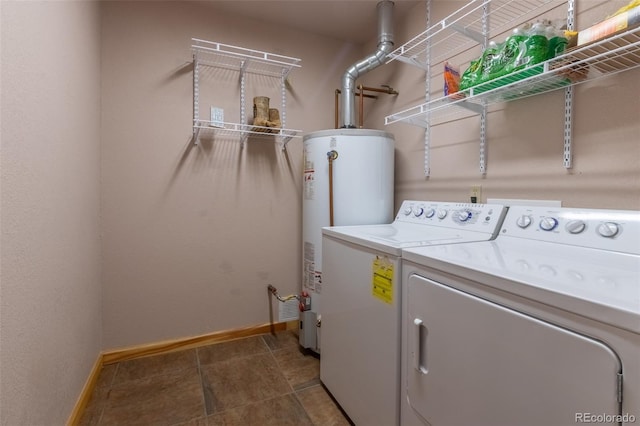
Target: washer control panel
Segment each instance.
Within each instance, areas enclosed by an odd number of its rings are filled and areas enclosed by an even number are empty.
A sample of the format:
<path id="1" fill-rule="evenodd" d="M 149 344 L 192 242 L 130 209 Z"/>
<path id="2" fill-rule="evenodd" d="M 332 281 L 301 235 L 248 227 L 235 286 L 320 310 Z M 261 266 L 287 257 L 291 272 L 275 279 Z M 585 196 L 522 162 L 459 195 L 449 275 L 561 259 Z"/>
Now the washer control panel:
<path id="1" fill-rule="evenodd" d="M 395 221 L 436 226 L 473 230 L 484 232 L 495 232 L 499 230 L 507 210 L 505 206 L 494 204 L 481 204 L 459 203 L 405 200 L 396 216 Z"/>
<path id="2" fill-rule="evenodd" d="M 537 207 L 514 206 L 510 207 L 499 235 L 503 235 L 586 247 L 611 250 L 627 253 L 640 254 L 640 212 L 636 211 Z"/>

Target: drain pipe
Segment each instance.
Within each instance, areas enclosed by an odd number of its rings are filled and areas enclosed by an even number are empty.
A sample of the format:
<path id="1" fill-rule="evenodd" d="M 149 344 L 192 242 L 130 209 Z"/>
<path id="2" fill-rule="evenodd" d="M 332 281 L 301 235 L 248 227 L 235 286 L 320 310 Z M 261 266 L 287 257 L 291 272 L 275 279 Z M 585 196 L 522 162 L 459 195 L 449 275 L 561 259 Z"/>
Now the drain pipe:
<path id="1" fill-rule="evenodd" d="M 355 82 L 358 77 L 384 64 L 385 59 L 392 50 L 394 44 L 393 39 L 393 18 L 392 14 L 394 3 L 388 0 L 383 0 L 377 4 L 378 20 L 378 41 L 377 50 L 367 57 L 357 62 L 347 69 L 343 76 L 342 85 L 342 104 L 343 128 L 355 128 Z"/>

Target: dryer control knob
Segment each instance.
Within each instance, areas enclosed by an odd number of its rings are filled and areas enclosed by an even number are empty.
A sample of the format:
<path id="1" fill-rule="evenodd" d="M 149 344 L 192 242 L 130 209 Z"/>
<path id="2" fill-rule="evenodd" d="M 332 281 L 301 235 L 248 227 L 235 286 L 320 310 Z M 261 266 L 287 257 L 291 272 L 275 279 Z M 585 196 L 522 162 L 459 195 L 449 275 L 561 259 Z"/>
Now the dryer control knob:
<path id="1" fill-rule="evenodd" d="M 425 216 L 428 218 L 432 218 L 435 214 L 435 209 L 431 208 L 426 211 Z"/>
<path id="2" fill-rule="evenodd" d="M 532 220 L 531 216 L 527 215 L 522 215 L 517 219 L 516 224 L 519 227 L 523 229 L 527 228 L 532 222 Z"/>
<path id="3" fill-rule="evenodd" d="M 419 206 L 415 208 L 414 209 L 414 215 L 415 217 L 419 217 L 423 214 L 424 210 L 424 208 L 420 206 Z"/>
<path id="4" fill-rule="evenodd" d="M 619 225 L 613 222 L 606 222 L 601 224 L 600 224 L 597 229 L 598 234 L 602 236 L 607 238 L 611 238 L 615 236 L 619 233 Z"/>
<path id="5" fill-rule="evenodd" d="M 440 219 L 444 219 L 447 215 L 448 214 L 447 210 L 442 209 L 437 212 L 437 217 Z"/>
<path id="6" fill-rule="evenodd" d="M 555 218 L 551 217 L 545 217 L 543 218 L 542 218 L 539 225 L 541 229 L 546 231 L 550 231 L 554 230 L 557 226 L 559 221 Z"/>
<path id="7" fill-rule="evenodd" d="M 586 227 L 586 223 L 584 221 L 580 220 L 571 220 L 566 224 L 565 229 L 571 234 L 578 234 L 584 231 Z"/>
<path id="8" fill-rule="evenodd" d="M 406 207 L 403 211 L 403 212 L 405 216 L 409 216 L 412 212 L 412 207 L 410 206 L 408 207 Z"/>

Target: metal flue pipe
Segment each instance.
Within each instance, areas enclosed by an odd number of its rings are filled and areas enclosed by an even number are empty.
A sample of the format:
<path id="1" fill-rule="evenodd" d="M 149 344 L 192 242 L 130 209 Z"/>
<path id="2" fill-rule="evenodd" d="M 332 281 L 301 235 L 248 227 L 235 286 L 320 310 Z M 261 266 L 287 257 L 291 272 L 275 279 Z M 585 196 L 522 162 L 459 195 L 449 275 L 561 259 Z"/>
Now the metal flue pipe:
<path id="1" fill-rule="evenodd" d="M 392 50 L 394 44 L 393 39 L 393 12 L 394 2 L 387 0 L 383 0 L 377 4 L 378 22 L 378 38 L 377 51 L 357 62 L 347 69 L 343 76 L 342 85 L 342 106 L 343 128 L 355 128 L 355 82 L 357 78 L 377 67 L 384 64 L 386 57 Z"/>

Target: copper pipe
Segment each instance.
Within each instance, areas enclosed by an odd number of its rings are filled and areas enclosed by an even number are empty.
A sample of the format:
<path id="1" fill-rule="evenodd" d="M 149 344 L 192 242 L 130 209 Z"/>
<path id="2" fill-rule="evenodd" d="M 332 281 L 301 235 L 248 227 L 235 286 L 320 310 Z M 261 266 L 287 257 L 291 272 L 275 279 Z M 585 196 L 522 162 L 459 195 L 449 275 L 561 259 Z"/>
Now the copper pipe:
<path id="1" fill-rule="evenodd" d="M 385 89 L 370 87 L 359 85 L 358 88 L 362 88 L 366 91 L 372 91 L 382 93 L 397 95 L 399 93 L 389 86 L 388 85 L 384 85 L 381 87 L 386 87 L 386 89 Z"/>
<path id="2" fill-rule="evenodd" d="M 360 91 L 360 98 L 359 119 L 359 128 L 363 128 L 364 116 L 364 98 L 363 93 L 364 95 L 364 90 L 362 85 L 359 85 L 358 87 Z"/>
<path id="3" fill-rule="evenodd" d="M 341 94 L 341 90 L 336 88 L 335 93 L 335 128 L 337 129 L 339 126 L 339 95 Z M 366 97 L 367 98 L 377 99 L 377 96 L 373 95 L 363 94 L 362 96 Z M 354 97 L 359 95 L 354 93 Z"/>
<path id="4" fill-rule="evenodd" d="M 334 218 L 333 195 L 333 161 L 338 158 L 338 152 L 334 150 L 327 152 L 327 156 L 329 167 L 329 218 L 330 226 L 334 226 Z"/>
<path id="5" fill-rule="evenodd" d="M 329 224 L 330 226 L 334 226 L 334 218 L 333 195 L 333 161 L 330 156 L 329 159 Z"/>
<path id="6" fill-rule="evenodd" d="M 359 123 L 359 128 L 364 128 L 364 104 L 363 97 L 370 97 L 377 98 L 377 96 L 368 95 L 364 95 L 364 91 L 372 91 L 381 93 L 397 95 L 399 93 L 389 86 L 385 85 L 386 89 L 375 88 L 371 87 L 367 87 L 362 85 L 358 85 L 357 88 L 360 92 L 359 94 L 360 98 Z"/>
<path id="7" fill-rule="evenodd" d="M 335 112 L 335 128 L 336 130 L 339 126 L 339 94 L 341 93 L 339 89 L 336 89 L 335 92 L 335 108 L 334 106 Z"/>

